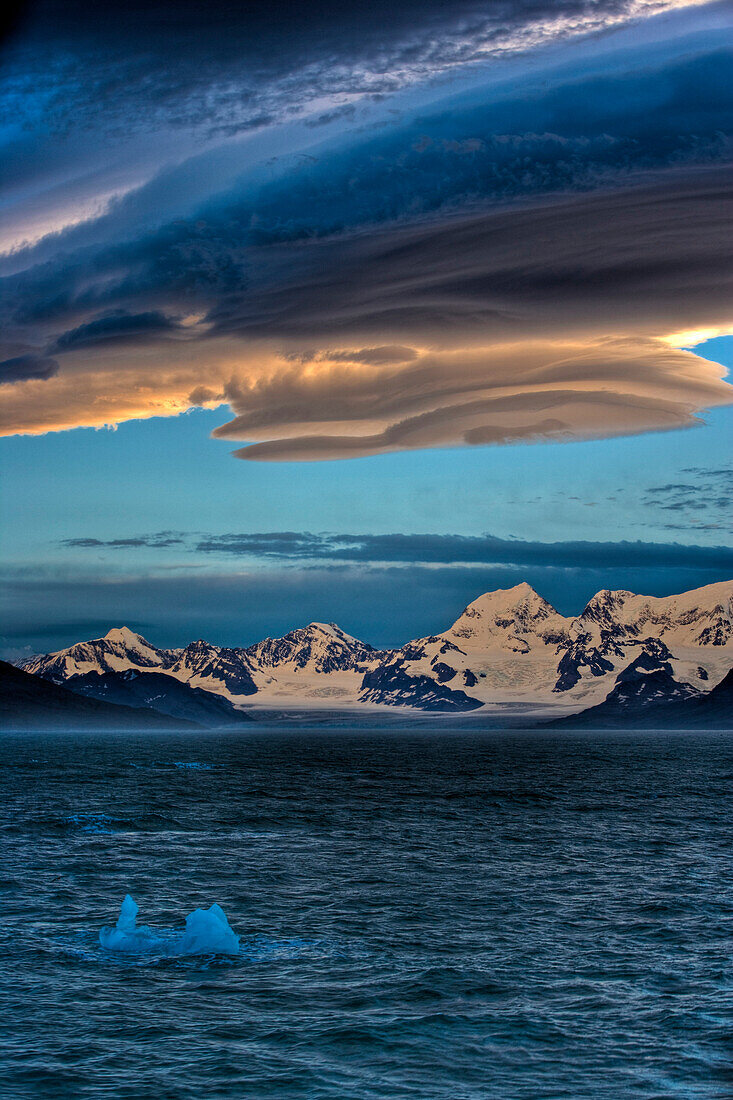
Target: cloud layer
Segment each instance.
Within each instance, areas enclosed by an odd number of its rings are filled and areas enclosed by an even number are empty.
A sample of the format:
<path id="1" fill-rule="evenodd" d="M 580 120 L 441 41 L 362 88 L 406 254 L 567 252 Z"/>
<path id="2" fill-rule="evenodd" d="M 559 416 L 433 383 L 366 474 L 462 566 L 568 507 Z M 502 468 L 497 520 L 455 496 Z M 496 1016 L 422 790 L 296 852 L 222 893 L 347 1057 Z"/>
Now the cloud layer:
<path id="1" fill-rule="evenodd" d="M 106 14 L 89 27 L 80 8 L 38 4 L 12 46 L 6 106 L 36 71 L 32 43 L 58 51 L 46 88 L 19 96 L 28 115 L 12 188 L 22 196 L 42 169 L 43 138 L 27 148 L 36 110 L 76 142 L 83 125 L 124 124 L 147 98 L 148 118 L 181 128 L 261 125 L 275 136 L 309 95 L 323 105 L 323 126 L 337 128 L 290 157 L 268 160 L 229 145 L 205 158 L 190 157 L 58 234 L 0 258 L 1 381 L 8 382 L 0 432 L 35 432 L 181 412 L 195 404 L 229 403 L 235 415 L 216 435 L 246 444 L 234 453 L 257 461 L 339 458 L 407 449 L 591 438 L 693 425 L 701 412 L 733 397 L 720 368 L 662 342 L 667 333 L 729 324 L 733 287 L 730 246 L 733 83 L 718 29 L 726 17 L 714 4 L 702 24 L 681 11 L 652 44 L 621 37 L 606 48 L 578 41 L 567 56 L 542 55 L 451 97 L 432 96 L 361 126 L 353 103 L 327 103 L 335 54 L 344 64 L 333 79 L 357 93 L 383 96 L 504 48 L 622 21 L 650 9 L 618 2 L 553 5 L 524 0 L 494 9 L 478 3 L 386 5 L 378 33 L 369 30 L 359 7 L 320 4 L 285 30 L 270 6 L 215 6 L 210 21 L 184 3 L 171 33 L 184 49 L 172 50 L 165 6 L 144 5 L 119 36 Z M 85 80 L 63 66 L 83 52 Z M 100 81 L 115 57 L 122 61 L 101 94 Z M 229 160 L 222 191 L 213 167 Z"/>
<path id="2" fill-rule="evenodd" d="M 133 129 L 156 130 L 163 126 L 192 127 L 228 134 L 302 111 L 304 105 L 338 95 L 378 95 L 485 58 L 615 26 L 682 6 L 678 0 L 515 0 L 497 5 L 475 0 L 370 0 L 369 4 L 323 0 L 305 5 L 290 0 L 215 0 L 204 8 L 195 0 L 131 0 L 122 19 L 114 7 L 99 5 L 92 14 L 82 0 L 29 0 L 6 45 L 5 60 L 9 75 L 6 103 L 33 123 L 40 103 L 46 110 L 46 128 L 64 133 L 76 126 L 116 132 L 118 137 Z M 322 106 L 315 119 L 330 112 Z"/>
<path id="3" fill-rule="evenodd" d="M 57 374 L 59 369 L 58 362 L 49 356 L 30 355 L 15 356 L 0 362 L 0 384 L 8 384 L 32 380 L 46 380 Z"/>
<path id="4" fill-rule="evenodd" d="M 575 569 L 632 568 L 680 568 L 717 570 L 722 576 L 733 570 L 733 549 L 723 546 L 701 546 L 637 541 L 603 542 L 578 541 L 548 542 L 505 539 L 490 535 L 470 536 L 455 534 L 372 534 L 291 532 L 249 532 L 194 536 L 178 532 L 164 531 L 146 535 L 106 540 L 84 536 L 63 540 L 62 545 L 74 549 L 155 549 L 178 545 L 198 554 L 290 564 L 357 563 L 368 565 L 403 564 L 447 565 L 454 564 Z"/>
<path id="5" fill-rule="evenodd" d="M 498 444 L 591 438 L 694 425 L 697 409 L 731 401 L 730 388 L 720 380 L 721 369 L 688 353 L 640 337 L 634 340 L 536 341 L 423 355 L 410 367 L 359 373 L 336 363 L 309 374 L 284 369 L 248 387 L 230 383 L 224 390 L 227 401 L 240 415 L 214 432 L 217 437 L 249 440 L 250 445 L 235 452 L 239 458 L 262 460 L 334 459 L 425 447 Z"/>

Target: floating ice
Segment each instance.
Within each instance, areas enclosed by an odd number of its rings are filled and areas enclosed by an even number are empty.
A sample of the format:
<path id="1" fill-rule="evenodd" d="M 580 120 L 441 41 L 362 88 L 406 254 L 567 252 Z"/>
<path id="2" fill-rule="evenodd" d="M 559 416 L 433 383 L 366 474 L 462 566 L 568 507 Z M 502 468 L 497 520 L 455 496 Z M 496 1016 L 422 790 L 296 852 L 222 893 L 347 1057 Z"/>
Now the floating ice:
<path id="1" fill-rule="evenodd" d="M 71 815 L 64 820 L 67 825 L 79 827 L 83 832 L 93 833 L 112 834 L 115 830 L 111 826 L 119 822 L 120 819 L 115 818 L 103 813 L 93 813 L 80 813 Z"/>
<path id="2" fill-rule="evenodd" d="M 239 937 L 234 934 L 221 907 L 215 903 L 208 910 L 198 909 L 187 915 L 185 931 L 157 930 L 136 923 L 138 906 L 128 893 L 123 901 L 116 927 L 105 926 L 100 932 L 99 938 L 101 946 L 107 950 L 130 955 L 154 955 L 171 957 L 216 954 L 235 955 L 239 953 Z"/>

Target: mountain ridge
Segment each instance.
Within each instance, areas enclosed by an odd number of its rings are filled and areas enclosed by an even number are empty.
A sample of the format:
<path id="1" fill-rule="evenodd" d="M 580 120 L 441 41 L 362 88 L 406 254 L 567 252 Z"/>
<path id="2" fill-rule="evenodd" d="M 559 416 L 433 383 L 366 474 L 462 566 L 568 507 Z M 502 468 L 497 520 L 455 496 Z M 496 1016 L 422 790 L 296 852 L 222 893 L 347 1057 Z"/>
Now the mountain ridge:
<path id="1" fill-rule="evenodd" d="M 617 677 L 616 685 L 603 702 L 577 713 L 544 724 L 546 728 L 589 729 L 621 728 L 670 730 L 677 729 L 731 729 L 733 725 L 733 669 L 729 670 L 722 680 L 706 693 L 696 691 L 674 680 L 669 673 L 668 666 L 642 671 L 640 675 L 634 675 L 635 670 L 628 669 Z"/>
<path id="2" fill-rule="evenodd" d="M 733 662 L 733 580 L 665 597 L 652 597 L 621 590 L 599 590 L 577 616 L 563 616 L 527 583 L 482 594 L 470 603 L 446 630 L 385 650 L 376 649 L 333 624 L 316 622 L 244 647 L 222 647 L 200 639 L 182 648 L 158 648 L 127 627 L 114 627 L 104 636 L 22 662 L 22 668 L 59 684 L 90 672 L 113 675 L 131 668 L 141 673 L 156 672 L 221 696 L 237 706 L 402 707 L 451 712 L 534 704 L 550 709 L 580 710 L 602 702 L 614 687 L 616 677 L 636 659 L 668 662 L 671 678 L 697 692 L 707 692 L 725 675 Z"/>
<path id="3" fill-rule="evenodd" d="M 68 678 L 64 686 L 77 695 L 132 709 L 147 709 L 178 720 L 190 721 L 202 726 L 219 728 L 240 726 L 252 722 L 251 716 L 238 709 L 222 695 L 191 686 L 166 673 L 145 672 L 129 669 L 123 672 L 89 673 Z"/>
<path id="4" fill-rule="evenodd" d="M 78 695 L 71 690 L 32 674 L 0 660 L 0 720 L 4 729 L 67 729 L 122 730 L 141 729 L 168 730 L 185 729 L 198 730 L 202 728 L 195 722 L 178 717 L 174 718 L 149 708 L 127 706 Z"/>

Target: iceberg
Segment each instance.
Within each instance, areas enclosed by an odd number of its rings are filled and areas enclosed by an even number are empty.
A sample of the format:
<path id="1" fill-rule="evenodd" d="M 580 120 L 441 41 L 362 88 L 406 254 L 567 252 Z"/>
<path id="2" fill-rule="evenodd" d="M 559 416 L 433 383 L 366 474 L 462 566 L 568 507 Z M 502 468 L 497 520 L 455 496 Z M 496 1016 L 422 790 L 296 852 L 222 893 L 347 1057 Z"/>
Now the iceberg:
<path id="1" fill-rule="evenodd" d="M 128 955 L 152 955 L 170 957 L 217 954 L 234 955 L 239 954 L 239 938 L 232 930 L 224 912 L 218 904 L 213 904 L 208 910 L 196 909 L 186 917 L 186 926 L 184 931 L 156 929 L 137 924 L 138 905 L 129 894 L 124 898 L 116 925 L 103 927 L 99 935 L 100 944 L 106 950 Z"/>

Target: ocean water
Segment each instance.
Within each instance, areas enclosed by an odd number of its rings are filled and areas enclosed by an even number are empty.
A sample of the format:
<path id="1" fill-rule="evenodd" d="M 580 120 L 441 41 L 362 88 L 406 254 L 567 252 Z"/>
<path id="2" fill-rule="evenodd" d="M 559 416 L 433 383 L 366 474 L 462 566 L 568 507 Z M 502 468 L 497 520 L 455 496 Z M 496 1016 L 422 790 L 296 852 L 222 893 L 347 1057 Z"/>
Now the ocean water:
<path id="1" fill-rule="evenodd" d="M 2 735 L 0 748 L 0 1097 L 126 1098 L 276 1097 L 280 1100 L 601 1100 L 733 1097 L 733 734 L 484 734 L 312 730 L 221 735 Z M 181 931 L 189 911 L 218 902 L 240 940 L 240 955 L 169 957 L 151 951 L 130 957 L 100 947 L 99 929 L 115 923 L 127 892 L 140 906 L 139 920 L 155 929 Z"/>

